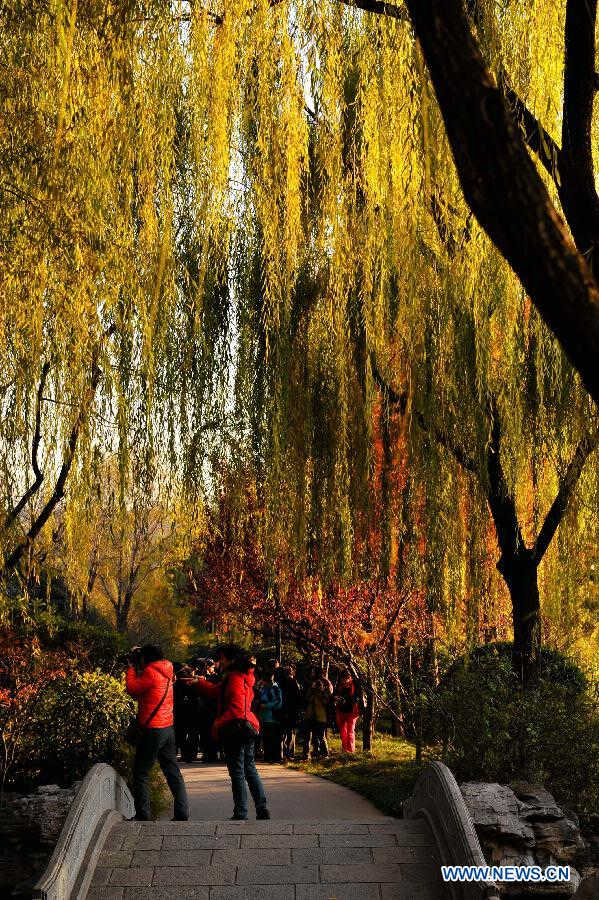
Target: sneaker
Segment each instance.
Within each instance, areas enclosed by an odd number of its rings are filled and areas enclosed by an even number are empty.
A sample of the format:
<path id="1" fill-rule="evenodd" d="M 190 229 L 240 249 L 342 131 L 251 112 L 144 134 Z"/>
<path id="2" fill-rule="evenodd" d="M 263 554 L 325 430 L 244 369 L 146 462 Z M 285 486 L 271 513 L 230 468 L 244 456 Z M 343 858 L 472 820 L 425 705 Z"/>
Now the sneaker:
<path id="1" fill-rule="evenodd" d="M 189 821 L 189 817 L 175 817 L 171 819 L 171 822 L 180 822 Z"/>
<path id="2" fill-rule="evenodd" d="M 233 815 L 230 820 L 233 821 L 247 821 L 247 816 L 235 815 Z"/>
<path id="3" fill-rule="evenodd" d="M 270 820 L 271 817 L 268 808 L 264 807 L 256 810 L 256 820 Z"/>

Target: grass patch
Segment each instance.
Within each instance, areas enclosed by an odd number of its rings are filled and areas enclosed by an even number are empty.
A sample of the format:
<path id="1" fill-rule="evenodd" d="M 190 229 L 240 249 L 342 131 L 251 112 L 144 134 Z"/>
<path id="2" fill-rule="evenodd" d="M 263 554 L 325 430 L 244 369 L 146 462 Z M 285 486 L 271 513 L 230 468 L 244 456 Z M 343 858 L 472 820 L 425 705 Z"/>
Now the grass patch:
<path id="1" fill-rule="evenodd" d="M 331 734 L 329 742 L 331 757 L 322 760 L 288 763 L 289 767 L 322 777 L 354 790 L 369 800 L 386 815 L 402 817 L 402 802 L 411 795 L 414 784 L 423 766 L 416 763 L 414 745 L 405 740 L 385 735 L 375 735 L 372 752 L 365 752 L 358 748 L 353 755 L 342 753 L 339 737 Z"/>

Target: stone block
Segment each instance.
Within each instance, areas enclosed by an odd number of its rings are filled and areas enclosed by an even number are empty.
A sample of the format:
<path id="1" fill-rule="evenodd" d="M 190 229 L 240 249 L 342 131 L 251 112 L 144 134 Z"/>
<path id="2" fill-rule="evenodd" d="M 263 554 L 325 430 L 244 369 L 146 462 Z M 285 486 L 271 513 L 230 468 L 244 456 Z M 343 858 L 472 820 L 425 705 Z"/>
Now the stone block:
<path id="1" fill-rule="evenodd" d="M 126 867 L 130 865 L 132 860 L 132 852 L 130 851 L 104 849 L 100 855 L 97 863 L 98 867 L 108 867 L 112 868 L 117 867 Z"/>
<path id="2" fill-rule="evenodd" d="M 254 835 L 283 834 L 293 834 L 293 823 L 287 823 L 267 821 L 263 822 L 230 822 L 218 823 L 216 833 L 219 835 L 231 835 L 235 834 Z"/>
<path id="3" fill-rule="evenodd" d="M 295 896 L 295 886 L 291 884 L 287 885 L 267 885 L 251 886 L 251 885 L 224 887 L 211 887 L 210 900 L 294 900 Z"/>
<path id="4" fill-rule="evenodd" d="M 388 882 L 395 883 L 401 880 L 400 865 L 378 865 L 361 863 L 363 864 L 339 865 L 320 865 L 320 874 L 322 883 L 342 883 L 343 881 L 351 883 L 381 883 Z"/>
<path id="5" fill-rule="evenodd" d="M 132 866 L 150 867 L 159 866 L 163 867 L 184 866 L 190 867 L 210 865 L 212 852 L 210 849 L 206 850 L 172 850 L 162 849 L 158 851 L 136 851 L 133 857 Z"/>
<path id="6" fill-rule="evenodd" d="M 107 867 L 97 867 L 93 873 L 92 882 L 92 886 L 108 885 L 110 878 L 111 869 Z"/>
<path id="7" fill-rule="evenodd" d="M 393 864 L 414 863 L 427 864 L 436 866 L 440 866 L 439 855 L 436 847 L 417 846 L 399 847 L 393 847 L 373 848 L 372 852 L 375 864 L 385 864 L 389 863 Z"/>
<path id="8" fill-rule="evenodd" d="M 340 822 L 336 823 L 299 823 L 294 825 L 293 834 L 299 834 L 370 834 L 370 826 L 367 824 L 359 824 L 348 822 Z"/>
<path id="9" fill-rule="evenodd" d="M 370 848 L 321 847 L 313 849 L 295 849 L 291 851 L 293 863 L 304 865 L 343 865 L 357 863 L 373 863 L 372 852 Z"/>
<path id="10" fill-rule="evenodd" d="M 153 867 L 139 867 L 119 868 L 110 869 L 110 884 L 126 886 L 130 885 L 134 886 L 151 885 L 153 877 Z"/>
<path id="11" fill-rule="evenodd" d="M 310 848 L 318 846 L 318 835 L 298 835 L 294 834 L 288 835 L 284 834 L 254 835 L 242 835 L 241 840 L 241 848 L 260 848 L 264 849 L 283 848 Z"/>
<path id="12" fill-rule="evenodd" d="M 427 822 L 423 820 L 396 819 L 396 820 L 379 823 L 370 824 L 368 827 L 370 834 L 390 833 L 398 835 L 411 835 L 424 836 L 428 837 L 429 842 L 433 842 L 433 835 Z"/>
<path id="13" fill-rule="evenodd" d="M 334 884 L 297 884 L 296 889 L 296 900 L 379 900 L 379 884 L 336 883 Z"/>
<path id="14" fill-rule="evenodd" d="M 181 885 L 168 887 L 167 885 L 155 886 L 153 885 L 149 887 L 131 887 L 125 888 L 124 900 L 189 900 L 210 900 L 210 887 L 203 885 L 194 886 L 190 885 L 185 886 Z"/>
<path id="15" fill-rule="evenodd" d="M 163 835 L 212 835 L 216 834 L 217 822 L 211 822 L 189 821 L 185 822 L 156 821 L 156 822 L 141 822 L 141 834 L 148 836 Z"/>
<path id="16" fill-rule="evenodd" d="M 259 865 L 289 865 L 292 861 L 291 854 L 292 850 L 276 848 L 272 849 L 232 850 L 229 849 L 219 850 L 213 851 L 212 858 L 212 864 L 245 865 L 249 863 Z"/>
<path id="17" fill-rule="evenodd" d="M 203 866 L 181 867 L 157 867 L 154 871 L 154 885 L 164 885 L 168 886 L 181 885 L 221 885 L 234 884 L 236 871 L 235 866 L 225 866 L 205 865 Z"/>
<path id="18" fill-rule="evenodd" d="M 237 883 L 254 885 L 281 884 L 318 883 L 318 866 L 301 866 L 292 864 L 281 866 L 263 866 L 251 864 L 237 867 Z"/>
<path id="19" fill-rule="evenodd" d="M 341 834 L 331 835 L 322 835 L 320 838 L 320 846 L 325 847 L 372 847 L 393 846 L 397 845 L 394 834 L 381 833 L 376 835 L 345 835 Z"/>
<path id="20" fill-rule="evenodd" d="M 442 885 L 426 885 L 418 886 L 402 884 L 401 882 L 397 884 L 380 884 L 382 900 L 451 900 L 451 895 L 447 887 Z"/>
<path id="21" fill-rule="evenodd" d="M 134 847 L 135 850 L 160 850 L 162 847 L 164 838 L 160 835 L 146 835 L 142 834 L 135 842 Z"/>
<path id="22" fill-rule="evenodd" d="M 124 888 L 115 886 L 108 885 L 106 886 L 92 886 L 89 890 L 86 896 L 86 900 L 123 900 L 124 894 Z"/>
<path id="23" fill-rule="evenodd" d="M 163 838 L 162 849 L 167 850 L 175 849 L 186 850 L 233 849 L 239 848 L 240 844 L 240 836 L 236 835 L 184 835 L 165 835 Z"/>

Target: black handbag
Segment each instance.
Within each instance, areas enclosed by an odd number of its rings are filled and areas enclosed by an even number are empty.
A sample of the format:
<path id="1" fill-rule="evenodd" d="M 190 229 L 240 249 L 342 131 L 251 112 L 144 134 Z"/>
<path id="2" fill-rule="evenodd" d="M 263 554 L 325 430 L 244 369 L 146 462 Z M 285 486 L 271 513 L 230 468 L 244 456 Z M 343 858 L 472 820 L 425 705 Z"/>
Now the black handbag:
<path id="1" fill-rule="evenodd" d="M 144 734 L 149 725 L 163 704 L 166 698 L 171 681 L 171 678 L 169 677 L 162 697 L 146 721 L 143 726 L 137 719 L 132 720 L 126 730 L 124 737 L 125 742 L 131 746 L 136 746 Z"/>

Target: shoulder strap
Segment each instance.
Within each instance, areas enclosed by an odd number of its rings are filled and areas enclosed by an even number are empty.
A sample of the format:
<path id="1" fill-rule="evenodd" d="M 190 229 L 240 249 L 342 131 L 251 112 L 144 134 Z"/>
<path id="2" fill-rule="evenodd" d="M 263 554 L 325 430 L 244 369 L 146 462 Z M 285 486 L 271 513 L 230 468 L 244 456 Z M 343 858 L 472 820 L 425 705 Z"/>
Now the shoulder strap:
<path id="1" fill-rule="evenodd" d="M 147 728 L 152 720 L 158 712 L 160 708 L 163 704 L 166 698 L 169 688 L 171 681 L 171 679 L 169 675 L 167 682 L 164 693 L 160 700 L 142 727 Z"/>

